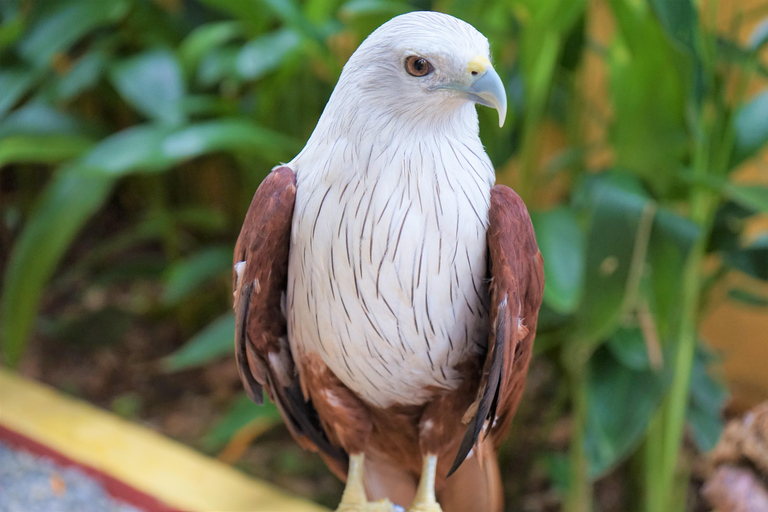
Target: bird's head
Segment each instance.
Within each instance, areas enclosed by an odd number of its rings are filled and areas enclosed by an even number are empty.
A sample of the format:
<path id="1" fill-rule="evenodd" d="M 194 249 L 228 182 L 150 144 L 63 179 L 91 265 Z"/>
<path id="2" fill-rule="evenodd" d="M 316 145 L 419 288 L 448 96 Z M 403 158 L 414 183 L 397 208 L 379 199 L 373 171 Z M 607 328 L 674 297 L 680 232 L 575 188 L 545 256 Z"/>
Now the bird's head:
<path id="1" fill-rule="evenodd" d="M 447 118 L 470 103 L 478 103 L 498 110 L 500 127 L 506 116 L 507 100 L 503 83 L 490 62 L 489 44 L 486 38 L 472 26 L 452 16 L 434 12 L 412 12 L 394 18 L 377 29 L 358 48 L 345 66 L 337 86 L 346 101 L 355 103 L 355 111 L 367 110 L 370 115 L 434 119 Z"/>

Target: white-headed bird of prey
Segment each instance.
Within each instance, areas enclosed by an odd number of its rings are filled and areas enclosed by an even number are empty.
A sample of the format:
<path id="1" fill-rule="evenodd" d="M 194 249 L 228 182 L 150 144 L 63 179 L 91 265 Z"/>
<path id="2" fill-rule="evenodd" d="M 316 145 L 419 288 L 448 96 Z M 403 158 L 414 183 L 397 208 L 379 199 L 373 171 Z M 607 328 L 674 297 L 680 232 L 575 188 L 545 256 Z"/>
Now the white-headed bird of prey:
<path id="1" fill-rule="evenodd" d="M 501 511 L 502 492 L 496 451 L 509 426 L 523 391 L 543 290 L 543 265 L 525 203 L 509 188 L 495 184 L 494 170 L 480 140 L 476 103 L 495 108 L 503 125 L 507 102 L 502 80 L 491 65 L 488 40 L 470 25 L 444 13 L 415 12 L 395 17 L 372 33 L 350 57 L 315 129 L 303 150 L 290 163 L 274 168 L 255 193 L 235 248 L 234 283 L 237 363 L 250 399 L 261 405 L 264 389 L 279 409 L 292 435 L 305 448 L 318 451 L 332 471 L 347 482 L 339 511 L 393 510 L 395 505 L 413 511 Z"/>

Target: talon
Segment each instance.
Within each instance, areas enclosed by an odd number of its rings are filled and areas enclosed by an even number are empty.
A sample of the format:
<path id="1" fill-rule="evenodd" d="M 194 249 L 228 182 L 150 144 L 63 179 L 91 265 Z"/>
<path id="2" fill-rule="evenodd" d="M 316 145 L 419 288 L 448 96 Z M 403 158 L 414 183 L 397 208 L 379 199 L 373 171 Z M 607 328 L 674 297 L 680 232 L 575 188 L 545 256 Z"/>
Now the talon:
<path id="1" fill-rule="evenodd" d="M 441 506 L 437 503 L 434 489 L 437 458 L 435 455 L 425 455 L 424 460 L 421 477 L 416 495 L 411 505 L 408 509 L 408 512 L 442 512 Z"/>

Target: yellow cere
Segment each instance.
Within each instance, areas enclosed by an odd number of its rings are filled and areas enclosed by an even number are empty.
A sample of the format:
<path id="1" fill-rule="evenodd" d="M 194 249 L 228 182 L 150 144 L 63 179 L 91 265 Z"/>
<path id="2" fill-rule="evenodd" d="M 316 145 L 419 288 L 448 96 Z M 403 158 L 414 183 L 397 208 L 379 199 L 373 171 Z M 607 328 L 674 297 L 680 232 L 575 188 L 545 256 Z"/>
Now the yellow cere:
<path id="1" fill-rule="evenodd" d="M 481 55 L 476 55 L 469 63 L 467 69 L 468 73 L 484 73 L 487 69 L 492 67 L 491 62 L 485 57 Z"/>

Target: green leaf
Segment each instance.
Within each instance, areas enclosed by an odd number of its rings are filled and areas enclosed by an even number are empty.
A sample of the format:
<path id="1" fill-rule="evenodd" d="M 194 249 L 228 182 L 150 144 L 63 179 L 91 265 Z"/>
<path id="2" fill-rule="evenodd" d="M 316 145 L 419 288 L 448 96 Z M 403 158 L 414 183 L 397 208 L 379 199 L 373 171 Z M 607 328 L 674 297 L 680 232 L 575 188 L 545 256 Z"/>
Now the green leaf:
<path id="1" fill-rule="evenodd" d="M 703 344 L 699 343 L 696 348 L 692 369 L 690 390 L 689 407 L 687 418 L 692 428 L 693 436 L 699 450 L 706 452 L 713 448 L 719 439 L 723 428 L 722 413 L 728 398 L 728 392 L 723 383 L 712 375 L 713 368 L 718 362 L 717 357 L 711 352 L 707 350 Z"/>
<path id="2" fill-rule="evenodd" d="M 29 89 L 35 81 L 36 74 L 32 71 L 20 69 L 6 70 L 0 72 L 0 119 L 4 116 Z"/>
<path id="3" fill-rule="evenodd" d="M 735 121 L 735 132 L 734 165 L 752 156 L 760 150 L 768 140 L 768 91 L 764 91 L 753 98 L 737 111 Z"/>
<path id="4" fill-rule="evenodd" d="M 55 101 L 66 101 L 95 86 L 106 69 L 110 55 L 104 50 L 94 50 L 79 58 L 73 68 L 54 82 L 51 87 L 51 93 Z"/>
<path id="5" fill-rule="evenodd" d="M 631 170 L 643 178 L 659 195 L 668 195 L 674 184 L 675 172 L 688 152 L 688 139 L 686 109 L 693 76 L 693 67 L 687 55 L 675 50 L 670 39 L 652 17 L 631 6 L 632 2 L 614 0 L 610 2 L 620 29 L 610 50 L 609 63 L 611 103 L 615 112 L 610 134 L 616 157 L 616 166 Z"/>
<path id="6" fill-rule="evenodd" d="M 179 57 L 184 69 L 190 74 L 196 69 L 203 57 L 213 49 L 223 45 L 242 35 L 243 29 L 242 24 L 236 21 L 221 21 L 208 23 L 197 28 L 189 34 L 179 47 Z"/>
<path id="7" fill-rule="evenodd" d="M 24 19 L 17 12 L 9 16 L 6 12 L 4 18 L 5 18 L 0 26 L 0 52 L 13 44 L 23 35 L 25 27 Z"/>
<path id="8" fill-rule="evenodd" d="M 286 25 L 294 29 L 305 38 L 311 39 L 321 44 L 325 44 L 323 36 L 319 28 L 312 24 L 303 14 L 295 0 L 260 0 L 270 11 Z"/>
<path id="9" fill-rule="evenodd" d="M 240 393 L 229 410 L 219 422 L 205 435 L 201 441 L 203 448 L 210 451 L 217 450 L 226 444 L 239 430 L 256 421 L 260 421 L 275 425 L 281 423 L 281 417 L 277 407 L 265 398 L 264 406 L 257 406 L 244 393 Z"/>
<path id="10" fill-rule="evenodd" d="M 199 332 L 177 351 L 163 359 L 163 368 L 168 372 L 174 372 L 204 365 L 225 356 L 234 354 L 235 319 L 233 314 L 230 312 L 223 315 Z"/>
<path id="11" fill-rule="evenodd" d="M 592 341 L 597 341 L 611 333 L 620 321 L 640 222 L 647 208 L 654 208 L 649 199 L 623 186 L 617 185 L 610 175 L 596 178 L 591 187 L 591 220 L 587 235 L 586 263 L 584 292 L 577 317 L 580 338 Z"/>
<path id="12" fill-rule="evenodd" d="M 727 265 L 758 279 L 768 281 L 768 235 L 763 235 L 748 246 L 744 248 L 731 250 L 723 252 L 723 259 Z"/>
<path id="13" fill-rule="evenodd" d="M 93 140 L 88 137 L 77 135 L 23 135 L 7 137 L 0 139 L 0 168 L 10 163 L 55 163 L 75 158 L 93 146 Z"/>
<path id="14" fill-rule="evenodd" d="M 175 263 L 169 269 L 165 285 L 165 289 L 162 300 L 167 305 L 176 304 L 208 280 L 223 273 L 223 272 L 231 269 L 234 248 L 230 246 L 223 247 L 212 247 L 206 248 L 186 259 Z"/>
<path id="15" fill-rule="evenodd" d="M 301 143 L 277 132 L 263 128 L 247 120 L 236 118 L 224 118 L 214 121 L 200 123 L 183 129 L 167 137 L 162 144 L 162 150 L 165 154 L 174 158 L 189 158 L 213 151 L 226 151 L 241 152 L 245 154 L 259 154 L 276 161 L 280 161 L 301 150 Z"/>
<path id="16" fill-rule="evenodd" d="M 695 40 L 699 26 L 698 13 L 691 2 L 691 0 L 651 0 L 651 4 L 665 31 L 668 35 L 683 46 L 688 51 L 695 52 Z"/>
<path id="17" fill-rule="evenodd" d="M 164 170 L 183 159 L 218 150 L 262 151 L 268 143 L 270 153 L 280 153 L 278 144 L 289 145 L 293 141 L 246 121 L 235 119 L 224 119 L 176 130 L 171 127 L 147 125 L 130 128 L 105 139 L 83 157 L 60 170 L 46 187 L 10 254 L 0 306 L 0 332 L 7 363 L 13 365 L 18 362 L 30 332 L 43 288 L 59 261 L 79 230 L 88 219 L 106 200 L 116 179 L 132 172 L 156 172 Z"/>
<path id="18" fill-rule="evenodd" d="M 58 262 L 76 234 L 89 217 L 98 209 L 111 191 L 113 179 L 106 175 L 86 176 L 80 167 L 73 166 L 59 171 L 38 199 L 36 206 L 11 252 L 6 271 L 0 306 L 0 329 L 5 363 L 13 367 L 21 357 L 35 317 L 43 287 L 54 271 Z"/>
<path id="19" fill-rule="evenodd" d="M 646 294 L 654 317 L 658 335 L 661 340 L 670 340 L 674 333 L 681 314 L 680 302 L 682 297 L 681 279 L 691 250 L 703 231 L 699 225 L 671 210 L 659 208 L 654 221 L 647 258 L 648 265 L 645 270 L 645 286 L 653 292 Z M 650 276 L 650 283 L 646 282 Z"/>
<path id="20" fill-rule="evenodd" d="M 393 17 L 410 11 L 412 8 L 409 4 L 402 2 L 387 0 L 352 0 L 345 3 L 341 8 L 339 12 L 340 19 L 348 20 L 363 16 L 377 16 L 386 15 Z"/>
<path id="21" fill-rule="evenodd" d="M 610 350 L 601 349 L 596 352 L 590 361 L 590 373 L 588 386 L 588 410 L 587 429 L 584 441 L 589 462 L 590 476 L 597 478 L 609 471 L 630 454 L 641 442 L 648 424 L 662 402 L 670 380 L 667 373 L 648 370 L 639 371 L 628 368 L 612 357 Z"/>
<path id="22" fill-rule="evenodd" d="M 737 184 L 729 182 L 724 185 L 723 189 L 728 198 L 740 205 L 756 212 L 768 213 L 768 187 L 761 184 Z"/>
<path id="23" fill-rule="evenodd" d="M 532 217 L 538 244 L 545 262 L 545 283 L 544 299 L 551 308 L 561 314 L 568 314 L 576 310 L 583 288 L 585 248 L 584 243 L 584 235 L 577 221 L 574 211 L 568 208 L 562 207 L 546 212 L 535 212 Z"/>
<path id="24" fill-rule="evenodd" d="M 16 135 L 28 135 L 32 136 L 49 134 L 66 135 L 82 132 L 82 123 L 77 119 L 43 102 L 31 102 L 12 112 L 0 122 L 0 139 Z"/>
<path id="25" fill-rule="evenodd" d="M 633 370 L 640 371 L 649 370 L 651 367 L 645 339 L 641 330 L 637 328 L 619 328 L 610 338 L 606 344 L 607 348 L 611 351 L 612 355 L 626 367 Z"/>
<path id="26" fill-rule="evenodd" d="M 759 307 L 768 307 L 768 296 L 762 296 L 754 294 L 746 290 L 735 288 L 728 290 L 728 297 L 734 300 L 750 306 Z"/>
<path id="27" fill-rule="evenodd" d="M 173 52 L 163 49 L 158 49 L 131 58 L 113 66 L 111 76 L 113 83 L 125 101 L 132 105 L 148 118 L 171 125 L 177 125 L 183 122 L 186 116 L 182 108 L 182 102 L 185 92 L 184 78 L 181 67 Z"/>
<path id="28" fill-rule="evenodd" d="M 277 69 L 288 54 L 299 49 L 301 41 L 295 31 L 288 29 L 282 29 L 262 36 L 245 44 L 238 54 L 235 62 L 237 71 L 240 77 L 247 80 L 256 80 L 271 71 Z"/>
<path id="29" fill-rule="evenodd" d="M 29 30 L 18 46 L 20 55 L 38 68 L 47 67 L 55 54 L 65 52 L 75 43 L 89 32 L 99 27 L 117 22 L 127 13 L 130 4 L 124 0 L 106 0 L 102 1 L 80 0 L 66 2 L 37 21 Z"/>

